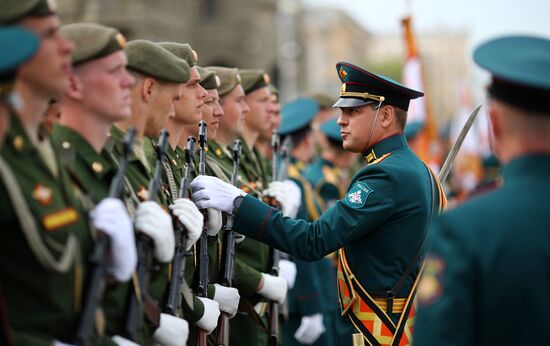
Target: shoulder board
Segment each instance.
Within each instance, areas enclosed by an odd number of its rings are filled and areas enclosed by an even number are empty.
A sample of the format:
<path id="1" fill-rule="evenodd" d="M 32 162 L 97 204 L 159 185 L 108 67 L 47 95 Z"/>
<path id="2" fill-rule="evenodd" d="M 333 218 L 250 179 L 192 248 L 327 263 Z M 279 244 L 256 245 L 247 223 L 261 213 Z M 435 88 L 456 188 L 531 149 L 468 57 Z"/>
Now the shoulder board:
<path id="1" fill-rule="evenodd" d="M 391 155 L 393 153 L 389 152 L 391 153 L 388 153 L 382 156 L 368 164 L 369 165 L 379 164 L 381 162 Z"/>

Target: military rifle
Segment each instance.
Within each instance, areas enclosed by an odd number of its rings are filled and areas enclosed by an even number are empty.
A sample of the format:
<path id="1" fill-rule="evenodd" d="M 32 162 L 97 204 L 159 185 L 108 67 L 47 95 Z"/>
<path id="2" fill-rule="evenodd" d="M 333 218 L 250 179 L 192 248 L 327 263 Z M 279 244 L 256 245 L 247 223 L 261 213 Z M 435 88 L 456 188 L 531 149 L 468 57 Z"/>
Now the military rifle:
<path id="1" fill-rule="evenodd" d="M 222 258 L 222 264 L 223 272 L 222 272 L 220 284 L 227 287 L 231 287 L 233 279 L 233 268 L 235 249 L 235 235 L 233 229 L 233 215 L 228 213 L 224 229 L 224 236 Z M 217 345 L 227 346 L 229 343 L 229 317 L 227 313 L 221 312 L 218 323 L 218 332 Z M 238 169 L 241 153 L 241 141 L 237 139 L 233 144 L 233 170 L 231 179 L 231 183 L 235 186 L 237 185 L 238 173 Z"/>
<path id="2" fill-rule="evenodd" d="M 138 265 L 136 272 L 137 280 L 136 291 L 131 293 L 124 333 L 124 336 L 134 341 L 138 340 L 139 331 L 142 325 L 144 314 L 153 326 L 158 327 L 160 322 L 160 311 L 157 305 L 148 295 L 149 275 L 153 262 L 153 240 L 144 234 L 138 232 L 137 239 Z M 163 162 L 166 156 L 169 133 L 163 128 L 159 137 L 158 143 L 155 147 L 157 157 L 153 179 L 150 180 L 148 188 L 148 201 L 154 201 L 158 197 L 163 166 Z"/>
<path id="3" fill-rule="evenodd" d="M 187 238 L 185 229 L 177 217 L 173 217 L 173 222 L 175 237 L 175 242 L 176 246 L 171 271 L 171 280 L 168 291 L 167 303 L 165 304 L 164 311 L 169 314 L 176 316 L 177 310 L 181 304 L 182 288 L 184 284 L 185 255 Z M 189 187 L 191 180 L 192 163 L 194 154 L 194 149 L 196 140 L 193 136 L 188 137 L 186 146 L 184 150 L 185 156 L 185 174 L 181 182 L 179 194 L 179 198 L 189 198 Z"/>
<path id="4" fill-rule="evenodd" d="M 90 263 L 92 267 L 86 296 L 77 329 L 75 343 L 78 345 L 88 345 L 94 335 L 94 331 L 96 312 L 101 302 L 105 288 L 106 265 L 110 243 L 110 238 L 101 232 L 98 232 L 95 247 L 90 259 Z M 128 162 L 132 151 L 136 133 L 136 128 L 130 128 L 124 138 L 123 151 L 117 172 L 110 185 L 109 197 L 114 198 L 122 199 L 124 182 Z"/>
<path id="5" fill-rule="evenodd" d="M 272 149 L 273 153 L 272 158 L 272 168 L 273 172 L 272 177 L 272 181 L 281 181 L 287 178 L 288 164 L 291 147 L 291 138 L 288 134 L 279 149 L 280 140 L 280 139 L 278 134 L 274 133 L 272 137 Z M 279 316 L 279 303 L 270 300 L 268 309 L 269 313 L 269 336 L 268 344 L 271 346 L 275 346 L 278 344 Z M 270 274 L 277 277 L 279 274 L 279 263 L 281 256 L 281 252 L 275 248 L 271 248 L 272 267 Z M 271 205 L 280 209 L 281 206 L 277 203 L 275 199 L 272 198 Z M 279 150 L 280 148 L 280 158 L 279 155 Z"/>
<path id="6" fill-rule="evenodd" d="M 203 229 L 201 235 L 198 241 L 198 276 L 196 287 L 196 293 L 198 297 L 207 297 L 207 289 L 209 281 L 209 275 L 208 268 L 209 262 L 208 255 L 207 232 L 208 218 L 207 209 L 200 210 L 204 216 Z M 199 175 L 206 175 L 206 154 L 207 132 L 206 122 L 202 121 L 199 124 Z M 197 344 L 200 346 L 206 346 L 207 342 L 207 338 L 206 331 L 199 328 L 197 332 Z"/>

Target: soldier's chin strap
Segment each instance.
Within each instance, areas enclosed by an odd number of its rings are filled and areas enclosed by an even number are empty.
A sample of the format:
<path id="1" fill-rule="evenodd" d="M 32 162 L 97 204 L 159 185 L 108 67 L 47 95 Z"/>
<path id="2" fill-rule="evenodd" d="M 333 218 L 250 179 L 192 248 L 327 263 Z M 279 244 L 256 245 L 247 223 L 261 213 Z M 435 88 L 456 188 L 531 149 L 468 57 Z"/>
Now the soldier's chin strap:
<path id="1" fill-rule="evenodd" d="M 375 107 L 377 111 L 373 122 L 370 130 L 368 139 L 362 151 L 360 152 L 362 153 L 366 152 L 370 147 L 370 142 L 373 134 L 374 128 L 378 118 L 382 103 L 384 100 L 385 99 L 381 99 L 376 107 Z"/>

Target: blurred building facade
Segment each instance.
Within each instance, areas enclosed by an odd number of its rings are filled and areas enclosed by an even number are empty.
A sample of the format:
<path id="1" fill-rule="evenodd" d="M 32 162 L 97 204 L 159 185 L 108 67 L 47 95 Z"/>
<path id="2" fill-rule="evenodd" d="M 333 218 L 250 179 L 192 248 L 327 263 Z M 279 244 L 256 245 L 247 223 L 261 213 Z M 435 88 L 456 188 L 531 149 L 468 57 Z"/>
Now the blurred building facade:
<path id="1" fill-rule="evenodd" d="M 299 0 L 203 0 L 199 1 L 187 0 L 58 0 L 60 16 L 63 23 L 90 21 L 116 27 L 130 40 L 138 38 L 156 41 L 174 41 L 190 43 L 199 54 L 199 61 L 202 66 L 213 65 L 235 66 L 243 68 L 262 68 L 269 72 L 280 87 L 283 99 L 288 99 L 307 92 L 325 92 L 334 93 L 340 87 L 333 68 L 336 62 L 342 60 L 354 61 L 360 64 L 364 61 L 364 48 L 370 36 L 364 29 L 341 10 L 315 9 L 303 9 Z"/>

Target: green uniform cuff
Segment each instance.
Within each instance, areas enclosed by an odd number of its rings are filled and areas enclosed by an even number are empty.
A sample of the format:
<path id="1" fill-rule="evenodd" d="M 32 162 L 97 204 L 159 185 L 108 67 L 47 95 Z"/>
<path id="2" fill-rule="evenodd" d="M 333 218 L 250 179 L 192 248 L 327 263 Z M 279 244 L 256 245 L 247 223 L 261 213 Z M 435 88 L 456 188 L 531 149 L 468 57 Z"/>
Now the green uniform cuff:
<path id="1" fill-rule="evenodd" d="M 239 209 L 234 218 L 234 229 L 236 229 L 242 234 L 255 240 L 260 240 L 265 239 L 265 233 L 264 224 L 271 213 L 275 210 L 271 207 L 263 203 L 257 199 L 249 195 L 246 195 Z"/>

